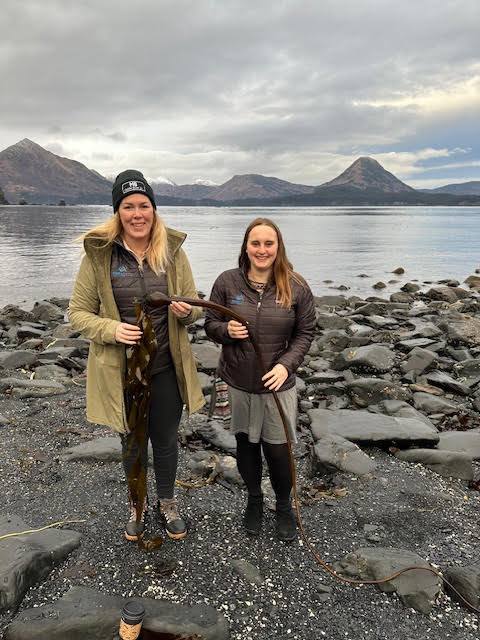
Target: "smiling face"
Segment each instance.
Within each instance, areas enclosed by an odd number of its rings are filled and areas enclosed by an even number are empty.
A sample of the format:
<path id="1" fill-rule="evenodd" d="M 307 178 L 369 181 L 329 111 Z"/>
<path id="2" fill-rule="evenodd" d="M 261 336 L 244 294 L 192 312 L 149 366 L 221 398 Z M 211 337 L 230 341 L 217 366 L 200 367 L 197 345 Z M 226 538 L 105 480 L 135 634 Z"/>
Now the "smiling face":
<path id="1" fill-rule="evenodd" d="M 278 239 L 275 230 L 269 226 L 261 224 L 252 228 L 248 236 L 246 247 L 246 252 L 250 262 L 250 275 L 254 278 L 256 274 L 259 276 L 268 277 L 272 271 L 274 262 L 277 256 L 278 246 Z"/>
<path id="2" fill-rule="evenodd" d="M 148 197 L 140 193 L 136 193 L 122 199 L 118 209 L 120 219 L 123 229 L 123 236 L 128 245 L 132 247 L 141 247 L 146 248 L 150 240 L 150 236 L 153 225 L 155 212 L 152 203 Z"/>

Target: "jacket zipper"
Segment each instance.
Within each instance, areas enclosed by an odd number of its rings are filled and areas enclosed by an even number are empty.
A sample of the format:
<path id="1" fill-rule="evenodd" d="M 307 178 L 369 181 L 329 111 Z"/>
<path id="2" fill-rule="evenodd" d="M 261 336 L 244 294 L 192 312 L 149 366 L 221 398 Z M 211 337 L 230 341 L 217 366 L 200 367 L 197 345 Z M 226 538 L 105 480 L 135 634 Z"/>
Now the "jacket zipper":
<path id="1" fill-rule="evenodd" d="M 147 295 L 146 284 L 145 286 L 144 272 L 143 265 L 139 263 L 138 264 L 138 269 L 140 277 L 140 284 L 142 291 L 143 296 L 146 297 Z"/>
<path id="2" fill-rule="evenodd" d="M 262 304 L 262 297 L 257 290 L 258 301 L 256 307 L 256 319 L 255 338 L 258 345 L 259 341 L 259 335 L 260 315 Z M 256 388 L 255 381 L 252 379 L 252 388 Z M 253 367 L 251 371 L 255 372 L 255 367 Z M 260 376 L 263 376 L 260 368 Z M 260 382 L 261 385 L 261 379 Z"/>

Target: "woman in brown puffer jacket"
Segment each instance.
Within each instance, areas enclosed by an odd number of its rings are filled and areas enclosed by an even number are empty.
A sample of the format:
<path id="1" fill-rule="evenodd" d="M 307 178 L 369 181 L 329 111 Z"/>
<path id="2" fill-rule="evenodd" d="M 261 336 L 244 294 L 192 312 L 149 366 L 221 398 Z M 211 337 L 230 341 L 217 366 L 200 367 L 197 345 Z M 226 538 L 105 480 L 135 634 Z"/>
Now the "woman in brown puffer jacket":
<path id="1" fill-rule="evenodd" d="M 260 533 L 263 511 L 263 498 L 261 489 L 262 469 L 262 449 L 267 462 L 272 485 L 276 495 L 276 529 L 278 539 L 291 542 L 295 536 L 295 523 L 291 506 L 292 481 L 290 472 L 288 448 L 281 420 L 271 392 L 276 390 L 286 416 L 291 440 L 296 441 L 296 417 L 297 403 L 295 373 L 307 352 L 314 337 L 315 315 L 313 295 L 305 280 L 295 272 L 287 257 L 280 230 L 274 222 L 266 218 L 257 218 L 247 227 L 239 257 L 239 268 L 223 272 L 214 283 L 210 299 L 236 312 L 246 319 L 262 351 L 268 372 L 263 376 L 245 326 L 209 308 L 206 314 L 205 329 L 208 337 L 223 345 L 217 375 L 227 383 L 230 395 L 232 418 L 231 428 L 237 440 L 237 465 L 248 491 L 248 500 L 243 519 L 244 526 L 249 534 L 256 535 Z"/>

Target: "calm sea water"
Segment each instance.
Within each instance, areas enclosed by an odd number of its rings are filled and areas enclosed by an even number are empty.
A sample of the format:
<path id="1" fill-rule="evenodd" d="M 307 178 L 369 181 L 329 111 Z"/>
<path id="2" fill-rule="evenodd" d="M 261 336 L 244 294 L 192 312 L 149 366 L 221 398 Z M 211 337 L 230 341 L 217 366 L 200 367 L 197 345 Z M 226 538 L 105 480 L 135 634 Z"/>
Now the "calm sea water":
<path id="1" fill-rule="evenodd" d="M 162 207 L 157 209 L 167 225 L 186 232 L 188 237 L 184 246 L 193 268 L 197 287 L 208 295 L 215 278 L 221 271 L 235 266 L 244 231 L 249 222 L 257 216 L 270 217 L 277 222 L 283 233 L 289 257 L 297 271 L 307 278 L 315 294 L 338 293 L 335 287 L 342 285 L 348 286 L 347 295 L 376 295 L 372 285 L 378 281 L 399 280 L 387 286 L 380 295 L 385 296 L 395 291 L 405 282 L 417 279 L 420 283 L 452 277 L 462 281 L 480 266 L 480 207 L 428 207 L 282 208 L 196 208 Z M 9 303 L 19 304 L 29 309 L 35 301 L 55 296 L 69 297 L 81 256 L 81 247 L 73 242 L 74 238 L 111 215 L 111 207 L 103 206 L 52 207 L 48 206 L 0 206 L 0 308 Z M 391 273 L 398 266 L 405 267 L 406 275 L 396 276 Z M 367 279 L 358 275 L 367 274 Z"/>

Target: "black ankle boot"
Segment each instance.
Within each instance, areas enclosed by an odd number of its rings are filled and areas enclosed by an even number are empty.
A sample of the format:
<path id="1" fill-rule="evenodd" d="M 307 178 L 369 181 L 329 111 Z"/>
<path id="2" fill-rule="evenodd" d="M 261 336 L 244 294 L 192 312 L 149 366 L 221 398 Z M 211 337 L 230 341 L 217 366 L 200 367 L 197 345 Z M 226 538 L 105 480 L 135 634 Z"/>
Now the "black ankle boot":
<path id="1" fill-rule="evenodd" d="M 258 535 L 260 532 L 262 524 L 263 508 L 263 495 L 255 496 L 249 495 L 248 497 L 247 506 L 243 516 L 243 524 L 248 534 L 253 535 Z"/>
<path id="2" fill-rule="evenodd" d="M 282 541 L 289 542 L 293 541 L 296 536 L 296 523 L 293 511 L 290 504 L 287 506 L 278 506 L 277 503 L 276 512 L 276 534 L 278 539 Z"/>

